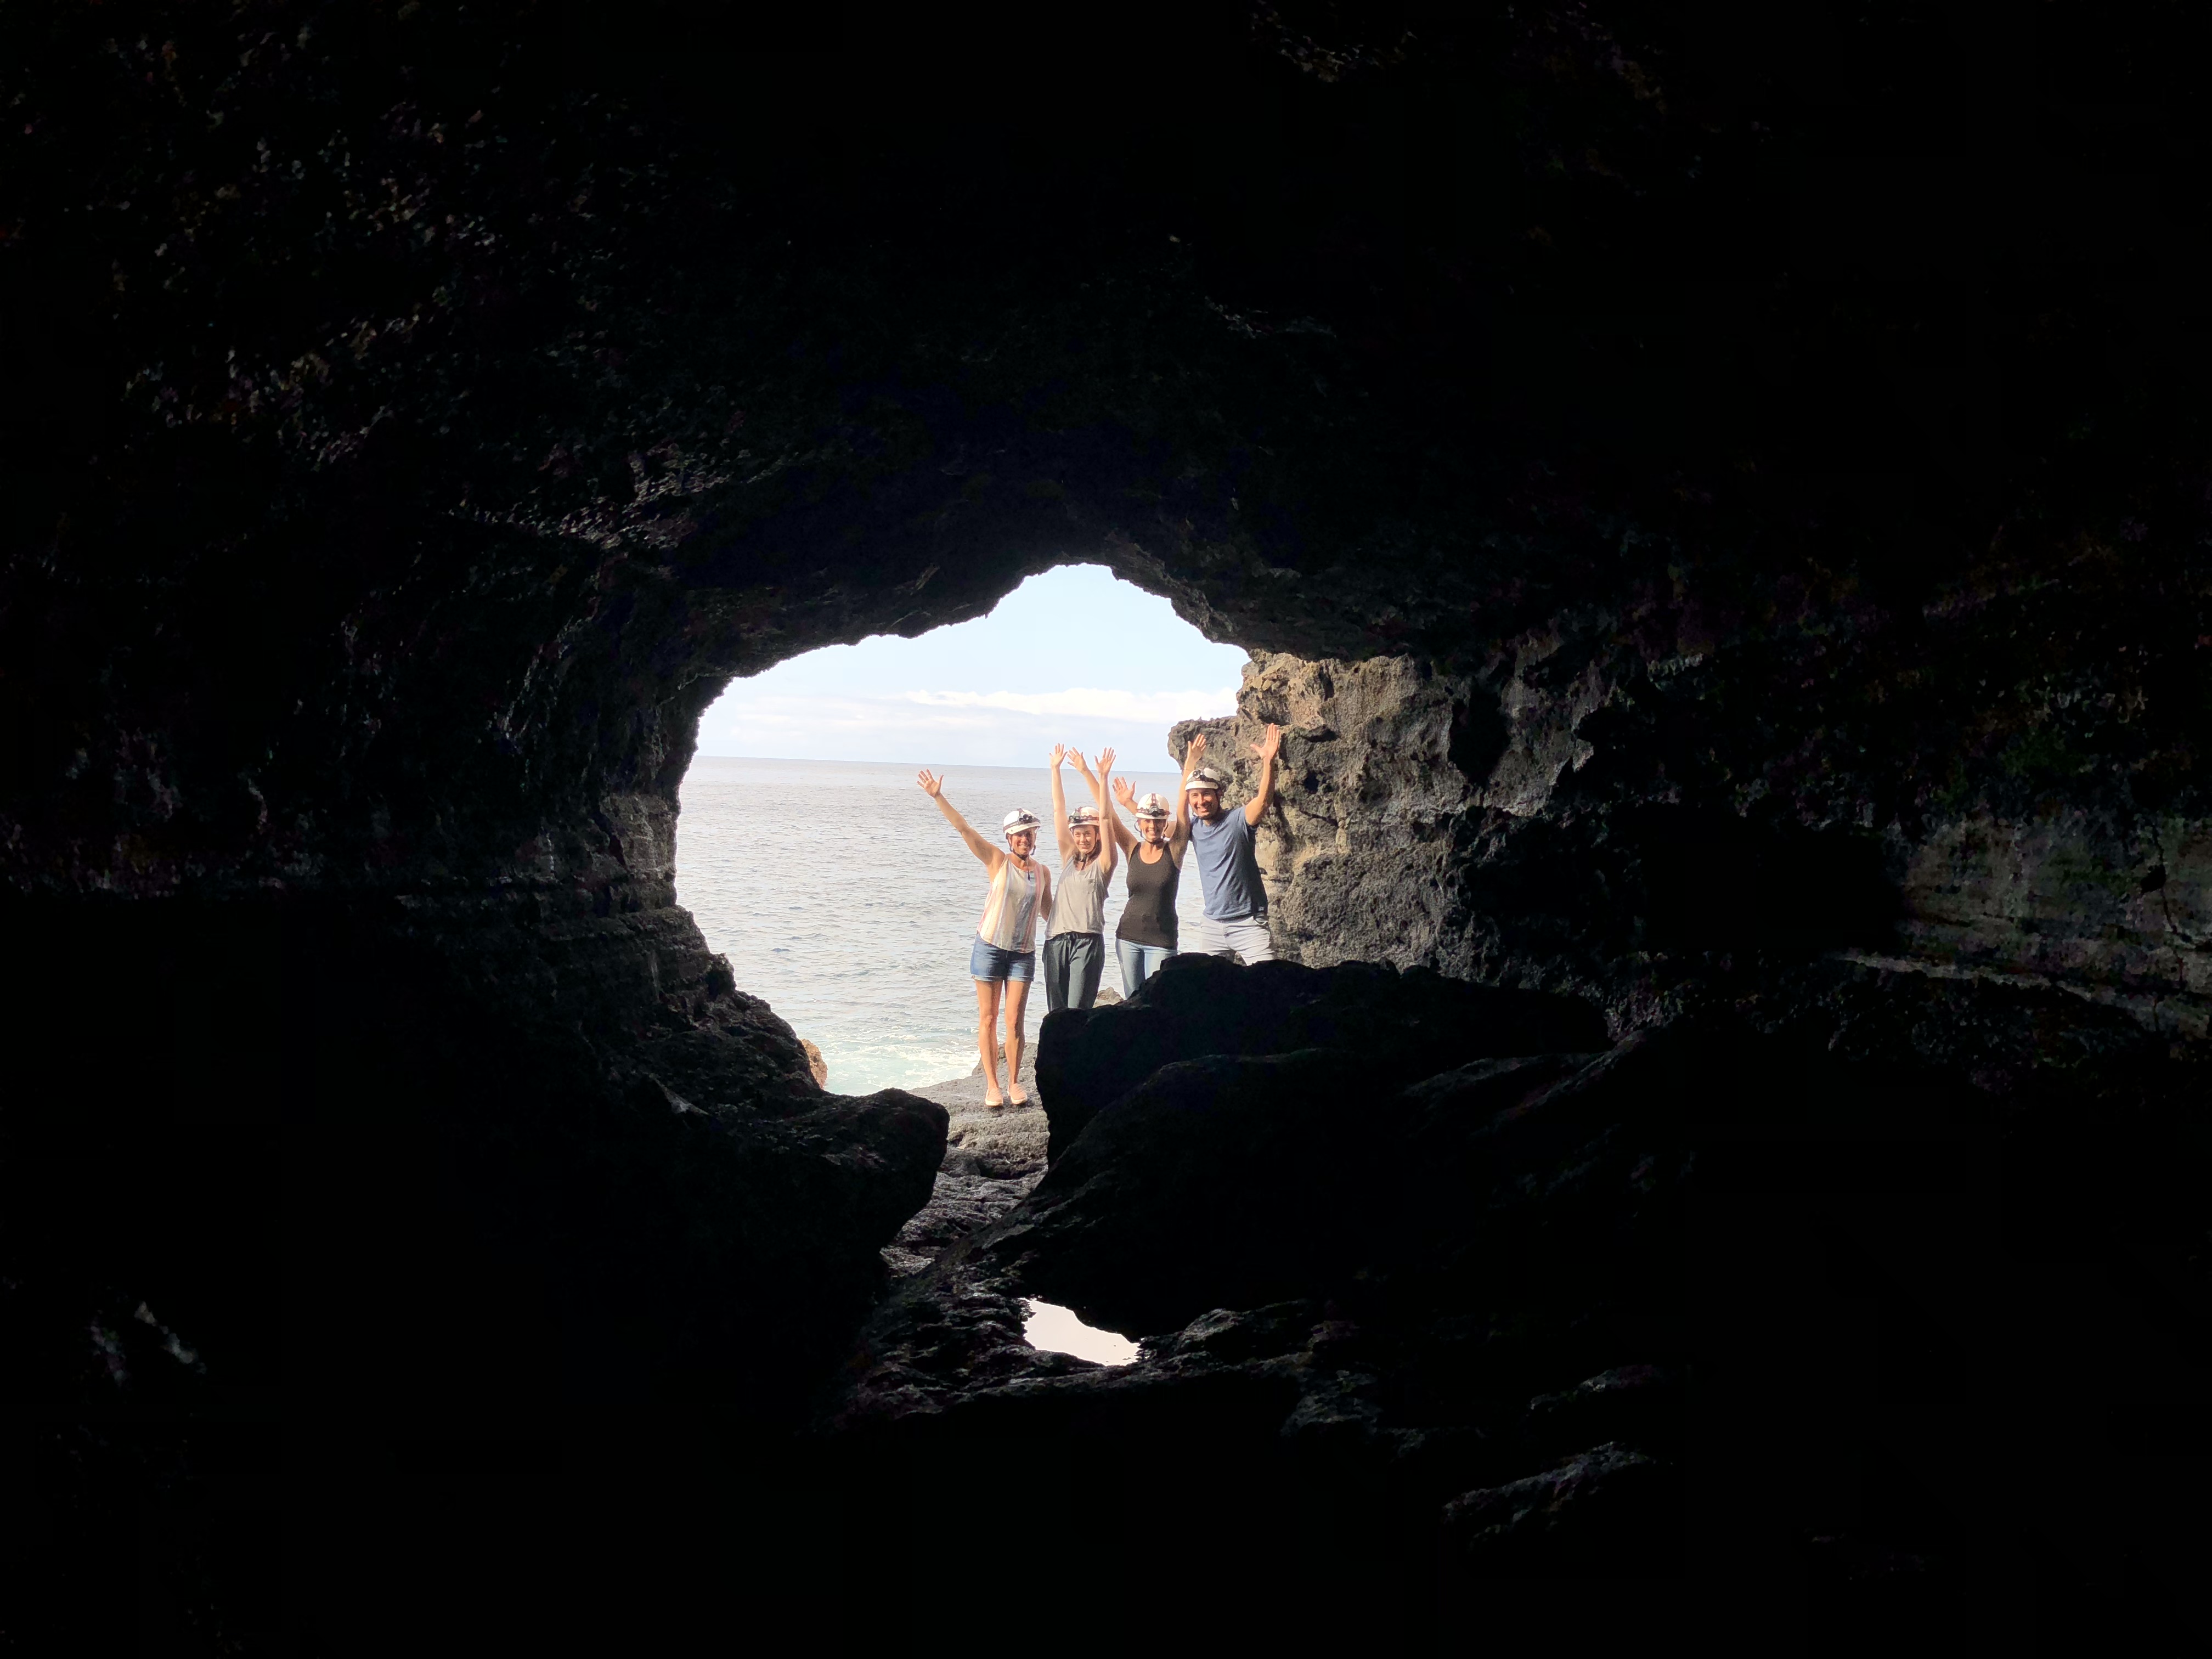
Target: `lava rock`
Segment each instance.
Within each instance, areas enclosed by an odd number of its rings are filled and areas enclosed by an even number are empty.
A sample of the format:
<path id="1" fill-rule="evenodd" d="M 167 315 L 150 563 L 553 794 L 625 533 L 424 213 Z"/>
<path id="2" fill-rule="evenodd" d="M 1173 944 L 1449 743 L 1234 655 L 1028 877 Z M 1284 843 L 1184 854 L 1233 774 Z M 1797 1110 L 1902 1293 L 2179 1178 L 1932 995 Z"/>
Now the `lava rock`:
<path id="1" fill-rule="evenodd" d="M 1658 1575 L 1679 1569 L 1682 1504 L 1679 1480 L 1670 1466 L 1631 1448 L 1608 1443 L 1580 1453 L 1559 1466 L 1499 1486 L 1468 1492 L 1444 1506 L 1443 1528 L 1461 1570 L 1474 1575 L 1528 1577 Z"/>
<path id="2" fill-rule="evenodd" d="M 903 1526 L 881 1520 L 889 1466 L 831 1534 L 752 1505 L 793 1540 L 779 1561 L 843 1573 L 866 1558 L 901 1609 L 941 1593 L 941 1560 L 882 1538 L 954 1534 L 938 1493 L 1006 1468 L 1133 1474 L 1096 1529 L 1077 1536 L 1023 1513 L 1042 1565 L 1096 1586 L 1188 1565 L 1218 1597 L 1223 1539 L 1252 1536 L 1303 1609 L 1361 1540 L 1296 1553 L 1302 1520 L 1363 1491 L 1269 1474 L 1298 1360 L 1235 1373 L 1237 1410 L 1143 1376 L 1016 1362 L 1031 1243 L 1149 1321 L 1219 1304 L 1208 1278 L 1322 1303 L 1330 1454 L 1488 1427 L 1485 1398 L 1524 1401 L 1632 1364 L 1674 1366 L 1694 1337 L 1697 1392 L 1742 1469 L 1839 1459 L 1841 1423 L 1893 1474 L 1976 1455 L 1959 1435 L 1931 1451 L 1887 1401 L 2010 1415 L 1952 1493 L 1989 1537 L 2039 1516 L 2031 1558 L 1972 1566 L 1977 1606 L 2032 1582 L 2065 1651 L 2168 1651 L 2184 1644 L 2128 1616 L 2203 1550 L 2158 1513 L 2158 1460 L 2083 1451 L 2204 1373 L 2203 1065 L 2212 1007 L 2212 819 L 2203 672 L 2211 611 L 2189 8 L 2045 8 L 1974 58 L 1928 51 L 1923 8 L 1867 8 L 1812 52 L 1792 27 L 1730 31 L 1721 46 L 1682 7 L 1252 8 L 1249 27 L 1059 54 L 1063 74 L 1006 77 L 989 27 L 955 64 L 789 54 L 744 97 L 695 8 L 176 3 L 0 10 L 10 70 L 3 313 L 40 320 L 7 341 L 0 526 L 0 1006 L 14 1075 L 6 1103 L 0 1349 L 12 1404 L 64 1425 L 31 1537 L 73 1512 L 68 1464 L 139 1434 L 231 1433 L 234 1460 L 155 1453 L 112 1489 L 114 1523 L 23 1574 L 75 1617 L 137 1589 L 71 1565 L 159 1564 L 143 1500 L 239 1468 L 287 1468 L 281 1525 L 295 1537 L 342 1510 L 377 1538 L 459 1514 L 451 1559 L 506 1610 L 532 1600 L 477 1569 L 490 1524 L 405 1482 L 345 1485 L 426 1422 L 568 1421 L 574 1385 L 638 1420 L 639 1401 L 738 1401 L 764 1435 L 864 1316 L 896 1212 L 927 1191 L 935 1124 L 902 1103 L 826 1103 L 795 1036 L 735 984 L 676 903 L 677 793 L 703 710 L 732 677 L 819 647 L 982 615 L 1028 573 L 1095 558 L 1211 635 L 1270 653 L 1212 746 L 1249 778 L 1243 740 L 1279 722 L 1281 803 L 1261 840 L 1279 951 L 1569 991 L 1653 1034 L 1564 1079 L 1463 1069 L 1493 1050 L 1449 1049 L 1380 1015 L 1304 1030 L 1255 988 L 1192 963 L 1154 981 L 1163 1005 L 1060 1017 L 1072 1048 L 1052 1151 L 1073 1158 L 1148 1081 L 1195 1064 L 1247 1079 L 1301 1052 L 1332 1097 L 1224 1106 L 1275 1195 L 1233 1188 L 1235 1137 L 1152 1101 L 1160 1146 L 1108 1139 L 1079 1190 L 1202 1195 L 1273 1231 L 1279 1271 L 1237 1243 L 1119 1287 L 1079 1236 L 1017 1211 L 957 1241 L 893 1301 L 915 1333 L 998 1264 L 976 1346 L 927 1348 L 945 1362 L 914 1399 L 961 1400 L 975 1372 L 1003 1431 L 953 1445 Z M 609 1515 L 673 1532 L 732 1507 L 717 1474 L 692 1491 L 577 1498 L 570 1583 L 709 1583 L 643 1550 L 634 1577 L 608 1571 Z M 1951 211 L 1961 109 L 2057 113 L 2015 123 L 2003 172 L 2039 209 L 2024 258 L 2021 215 Z M 148 1643 L 246 1648 L 258 1625 L 206 1586 L 222 1577 L 149 1565 Z M 1971 1559 L 1939 1534 L 1943 1504 L 1884 1477 L 1855 1560 Z M 945 108 L 976 107 L 1034 138 L 1009 167 Z M 1952 1283 L 2010 1323 L 1933 1312 L 1914 1286 Z M 698 1419 L 651 1465 L 673 1483 L 697 1461 Z M 1053 118 L 1151 100 L 1175 120 Z M 191 1425 L 138 1390 L 205 1389 Z M 1362 1241 L 1310 1200 L 1393 1224 Z M 205 1375 L 184 1370 L 134 1310 L 147 1306 Z M 844 142 L 787 142 L 834 107 Z M 1219 1009 L 1168 1008 L 1180 972 Z M 1747 1499 L 1713 1524 L 1773 1532 Z"/>
<path id="3" fill-rule="evenodd" d="M 1573 1389 L 1539 1396 L 1529 1402 L 1528 1432 L 1532 1440 L 1554 1455 L 1601 1442 L 1622 1442 L 1650 1452 L 1679 1451 L 1683 1436 L 1681 1379 L 1665 1367 L 1638 1364 L 1614 1368 L 1579 1382 Z"/>
<path id="4" fill-rule="evenodd" d="M 944 1173 L 1003 1182 L 1026 1178 L 1030 1185 L 1044 1169 L 1048 1125 L 1041 1105 L 1036 1072 L 1038 1047 L 1033 1043 L 1025 1048 L 1018 1083 L 1028 1098 L 1020 1105 L 1008 1100 L 995 1107 L 988 1105 L 981 1062 L 967 1075 L 928 1085 L 914 1091 L 945 1107 L 950 1114 Z M 1005 1077 L 1003 1050 L 998 1062 Z"/>
<path id="5" fill-rule="evenodd" d="M 1759 1620 L 1793 1618 L 1807 1571 L 1800 1516 L 1848 1530 L 1855 1560 L 1940 1564 L 1903 1587 L 1828 1571 L 1821 1606 L 1868 1630 L 2008 1572 L 2002 1513 L 2042 1487 L 2045 1468 L 1927 1435 L 1924 1402 L 2051 1425 L 2053 1465 L 2142 1505 L 2142 1478 L 2089 1474 L 2067 1437 L 2109 1419 L 2092 1386 L 2031 1363 L 2043 1330 L 1984 1310 L 2036 1305 L 2041 1269 L 1990 1252 L 2008 1232 L 2033 1253 L 2096 1249 L 2153 1182 L 2158 1214 L 2203 1213 L 2169 1171 L 2195 1165 L 2184 1139 L 2148 1140 L 2190 1120 L 2191 1075 L 2097 1006 L 2044 993 L 1833 969 L 1778 986 L 1759 1004 L 1705 1008 L 1599 1054 L 1479 1060 L 1381 1098 L 1359 1088 L 1358 1059 L 1335 1050 L 1173 1062 L 1101 1113 L 1021 1206 L 955 1243 L 872 1320 L 836 1419 L 876 1458 L 902 1448 L 941 1483 L 1044 1437 L 1091 1448 L 1103 1512 L 1133 1513 L 1164 1446 L 1204 1458 L 1185 1432 L 1232 1437 L 1249 1493 L 1239 1536 L 1265 1562 L 1378 1577 L 1433 1571 L 1443 1601 L 1510 1622 L 1556 1617 L 1547 1579 L 1684 1580 L 1687 1537 Z M 1019 1342 L 1026 1296 L 1066 1303 L 1093 1322 L 1147 1334 L 1137 1364 L 1109 1371 L 1056 1368 Z M 2066 1223 L 2051 1153 L 2056 1099 L 2099 1099 L 2111 1149 L 2075 1146 L 2075 1197 L 2104 1194 L 2089 1231 Z M 1839 1443 L 1871 1462 L 1848 1503 L 1831 1480 Z M 1969 1289 L 1964 1320 L 1926 1305 L 1932 1273 Z M 2001 1166 L 2025 1175 L 2000 1227 L 1990 1181 Z M 1685 1510 L 1685 1469 L 1711 1481 L 1712 1501 Z M 1934 1488 L 1923 1470 L 1937 1455 L 1972 1477 Z M 2153 1631 L 2162 1614 L 2081 1605 Z M 2085 1548 L 2087 1528 L 2046 1517 Z M 1270 1507 L 1295 1492 L 1294 1522 Z"/>
<path id="6" fill-rule="evenodd" d="M 1003 1180 L 946 1169 L 939 1173 L 929 1200 L 906 1222 L 890 1244 L 884 1247 L 886 1263 L 902 1276 L 921 1270 L 951 1245 L 996 1222 L 1018 1205 L 1036 1185 L 1036 1175 Z"/>
<path id="7" fill-rule="evenodd" d="M 995 1249 L 1021 1252 L 1025 1281 L 1097 1325 L 1140 1334 L 1175 1330 L 1209 1307 L 1247 1308 L 1310 1294 L 1363 1268 L 1401 1259 L 1424 1222 L 1461 1227 L 1468 1201 L 1484 1190 L 1462 1167 L 1435 1163 L 1440 1122 L 1455 1122 L 1461 1139 L 1480 1139 L 1487 1117 L 1542 1089 L 1577 1063 L 1567 1056 L 1484 1062 L 1480 1085 L 1465 1080 L 1442 1102 L 1433 1093 L 1378 1094 L 1367 1054 L 1317 1048 L 1263 1057 L 1218 1057 L 1170 1063 L 1109 1106 L 1050 1170 Z"/>
<path id="8" fill-rule="evenodd" d="M 1061 1010 L 1047 1017 L 1040 1034 L 1037 1065 L 1040 1091 L 1051 1127 L 1047 1161 L 1058 1159 L 1101 1111 L 1164 1065 L 1211 1055 L 1258 1055 L 1326 1048 L 1358 1055 L 1366 1070 L 1364 1093 L 1384 1092 L 1483 1056 L 1601 1051 L 1611 1041 L 1597 1011 L 1574 998 L 1469 983 L 1419 968 L 1401 970 L 1377 963 L 1348 963 L 1318 970 L 1281 961 L 1242 967 L 1206 954 L 1178 955 L 1118 1009 Z"/>
<path id="9" fill-rule="evenodd" d="M 1345 1258 L 1371 1220 L 1374 1201 L 1390 1183 L 1374 1155 L 1388 1140 L 1374 1120 L 1389 1112 L 1389 1097 L 1377 1100 L 1364 1059 L 1339 1050 L 1310 1049 L 1290 1054 L 1184 1060 L 1164 1066 L 1093 1122 L 1090 1133 L 1060 1156 L 1022 1212 L 1024 1231 L 1006 1243 L 1035 1253 L 1027 1279 L 1046 1299 L 1068 1305 L 1088 1322 L 1135 1334 L 1172 1331 L 1209 1307 L 1249 1307 L 1293 1298 Z"/>

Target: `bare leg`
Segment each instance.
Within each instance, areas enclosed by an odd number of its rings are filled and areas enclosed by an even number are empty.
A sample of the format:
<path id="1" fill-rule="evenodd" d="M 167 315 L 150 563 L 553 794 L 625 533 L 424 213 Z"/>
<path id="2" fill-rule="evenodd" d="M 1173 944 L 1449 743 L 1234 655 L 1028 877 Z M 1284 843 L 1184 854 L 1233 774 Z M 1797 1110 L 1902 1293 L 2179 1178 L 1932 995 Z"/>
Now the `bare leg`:
<path id="1" fill-rule="evenodd" d="M 996 1034 L 1000 994 L 1006 981 L 975 980 L 979 1018 L 978 1042 L 986 1088 L 985 1105 L 994 1107 L 1003 1104 L 997 1069 L 998 1060 Z"/>
<path id="2" fill-rule="evenodd" d="M 1011 979 L 1006 982 L 1006 1048 L 1008 1065 L 1009 1101 L 1018 1105 L 1028 1103 L 1019 1081 L 1024 1043 L 1024 1012 L 1030 981 Z"/>

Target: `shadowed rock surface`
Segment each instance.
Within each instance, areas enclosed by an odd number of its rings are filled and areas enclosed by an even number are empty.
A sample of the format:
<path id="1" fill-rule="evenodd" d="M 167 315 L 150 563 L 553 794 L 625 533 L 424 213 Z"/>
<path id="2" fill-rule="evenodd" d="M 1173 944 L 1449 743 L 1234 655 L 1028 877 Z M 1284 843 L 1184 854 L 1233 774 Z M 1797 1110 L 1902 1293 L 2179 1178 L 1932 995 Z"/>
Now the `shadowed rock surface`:
<path id="1" fill-rule="evenodd" d="M 1595 1008 L 1573 998 L 1450 981 L 1425 968 L 1401 972 L 1377 964 L 1352 962 L 1319 972 L 1289 963 L 1265 963 L 1245 973 L 1220 957 L 1179 955 L 1119 1009 L 1061 1011 L 1046 1018 L 1037 1046 L 1040 1085 L 1051 1127 L 1048 1157 L 1056 1161 L 1099 1114 L 1164 1066 L 1206 1056 L 1279 1054 L 1304 1049 L 1330 1049 L 1356 1064 L 1361 1076 L 1344 1079 L 1347 1101 L 1488 1055 L 1595 1051 L 1610 1045 L 1605 1022 Z"/>
<path id="2" fill-rule="evenodd" d="M 919 1097 L 942 1105 L 950 1115 L 944 1159 L 928 1201 L 909 1218 L 884 1253 L 885 1262 L 898 1275 L 919 1272 L 954 1243 L 1000 1218 L 1030 1193 L 1045 1166 L 1047 1123 L 1038 1097 L 1036 1069 L 1038 1049 L 1034 1041 L 1025 1048 L 1020 1081 L 1030 1099 L 1025 1107 L 987 1108 L 981 1062 L 968 1078 L 953 1079 L 915 1091 Z"/>
<path id="3" fill-rule="evenodd" d="M 1083 1582 L 1152 1631 L 1196 1610 L 1382 1607 L 1502 1632 L 1517 1607 L 1565 1645 L 1610 1595 L 1654 1638 L 1863 1651 L 1937 1632 L 1961 1649 L 2166 1652 L 2197 1644 L 2195 1534 L 2162 1529 L 2150 1471 L 2198 1447 L 2208 1416 L 2203 1046 L 2212 996 L 2212 574 L 2200 51 L 2190 9 L 2043 5 L 1957 28 L 1911 8 L 1764 14 L 1729 27 L 1630 3 L 1115 9 L 1076 41 L 932 15 L 878 40 L 723 44 L 691 9 L 119 3 L 0 10 L 0 1331 L 9 1467 L 31 1475 L 21 1573 L 82 1649 L 112 1635 L 191 1651 L 404 1644 L 475 1608 L 489 1648 L 528 1645 L 532 1607 L 567 1642 L 653 1650 L 771 1601 L 910 1620 L 945 1594 L 927 1539 L 990 1539 L 1005 1583 Z M 1096 560 L 1257 654 L 1210 746 L 1247 789 L 1258 729 L 1284 725 L 1283 795 L 1261 837 L 1279 953 L 1311 969 L 1361 962 L 1587 1000 L 1620 1046 L 1514 1104 L 1491 1060 L 1347 1077 L 1218 1021 L 1219 1101 L 1131 1060 L 1029 1198 L 1037 1125 L 958 1126 L 907 1095 L 825 1096 L 784 1022 L 735 983 L 674 900 L 678 793 L 699 714 L 726 682 L 809 648 L 980 616 L 1031 571 Z M 1110 1374 L 1019 1346 L 1031 1282 L 1182 1328 Z M 1668 1404 L 1600 1421 L 1636 1367 L 1686 1379 Z M 1583 1537 L 1604 1539 L 1599 1591 L 1550 1585 Z"/>
<path id="4" fill-rule="evenodd" d="M 1910 1620 L 1949 1632 L 1982 1629 L 1978 1589 L 2032 1571 L 2043 1537 L 2136 1571 L 2160 1595 L 2128 1606 L 2070 1582 L 2046 1583 L 2015 1615 L 2031 1627 L 2181 1632 L 2162 1602 L 2185 1579 L 2202 1529 L 2176 1532 L 2155 1498 L 2158 1469 L 2109 1459 L 2098 1436 L 2143 1378 L 2112 1346 L 2164 1292 L 2116 1304 L 2051 1287 L 2054 1261 L 2087 1261 L 2124 1236 L 2130 1251 L 2180 1252 L 2212 1212 L 2190 1190 L 2202 1061 L 2181 1070 L 2129 1020 L 2075 999 L 1845 969 L 1808 975 L 1740 1006 L 1707 1008 L 1600 1056 L 1486 1061 L 1348 1105 L 1345 1057 L 1328 1053 L 1174 1063 L 1091 1124 L 1019 1207 L 897 1287 L 866 1329 L 865 1364 L 830 1409 L 852 1453 L 944 1499 L 966 1468 L 1044 1443 L 1085 1449 L 1031 1518 L 1098 1547 L 1132 1524 L 1166 1553 L 1206 1550 L 1283 1588 L 1323 1572 L 1349 1594 L 1486 1609 L 1508 1623 L 1547 1615 L 1510 1586 L 1558 1577 L 1671 1584 L 1661 1601 L 1745 1641 L 1778 1620 L 1862 1633 Z M 1102 1370 L 1018 1346 L 1022 1297 L 1065 1301 L 1095 1322 L 1149 1333 L 1138 1364 Z M 1162 1516 L 1152 1484 L 1194 1469 L 1246 1485 L 1234 1547 L 1211 1538 L 1218 1510 Z M 2046 1425 L 2034 1458 L 1974 1426 L 1989 1412 Z M 2049 1337 L 2054 1315 L 2069 1322 L 2062 1358 Z"/>

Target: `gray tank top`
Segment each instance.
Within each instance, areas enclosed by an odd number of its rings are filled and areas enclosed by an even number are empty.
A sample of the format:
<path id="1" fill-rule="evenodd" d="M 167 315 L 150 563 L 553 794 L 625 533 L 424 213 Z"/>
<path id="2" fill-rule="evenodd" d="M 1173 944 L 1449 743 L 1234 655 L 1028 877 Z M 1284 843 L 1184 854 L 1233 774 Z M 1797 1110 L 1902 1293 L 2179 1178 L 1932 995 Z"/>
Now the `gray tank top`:
<path id="1" fill-rule="evenodd" d="M 1072 854 L 1061 866 L 1059 879 L 1054 884 L 1047 932 L 1048 938 L 1064 933 L 1102 933 L 1107 879 L 1103 858 L 1094 858 L 1087 866 L 1079 869 Z"/>

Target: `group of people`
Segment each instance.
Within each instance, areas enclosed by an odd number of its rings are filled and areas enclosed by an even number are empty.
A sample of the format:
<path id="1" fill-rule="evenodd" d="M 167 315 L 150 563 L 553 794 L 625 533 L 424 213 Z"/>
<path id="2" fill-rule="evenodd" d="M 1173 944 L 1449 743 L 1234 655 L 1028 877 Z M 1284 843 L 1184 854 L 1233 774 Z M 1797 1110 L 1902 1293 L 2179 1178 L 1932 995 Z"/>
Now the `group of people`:
<path id="1" fill-rule="evenodd" d="M 1104 965 L 1104 904 L 1115 870 L 1127 861 L 1126 903 L 1115 930 L 1115 946 L 1125 994 L 1133 994 L 1179 949 L 1176 899 L 1186 854 L 1195 853 L 1203 902 L 1198 951 L 1253 963 L 1272 959 L 1265 893 L 1255 852 L 1255 830 L 1273 798 L 1281 734 L 1272 724 L 1252 749 L 1261 764 L 1258 789 L 1240 809 L 1224 809 L 1225 775 L 1204 762 L 1206 739 L 1202 731 L 1191 738 L 1175 804 L 1155 792 L 1138 796 L 1128 779 L 1112 777 L 1113 749 L 1091 760 L 1066 744 L 1054 748 L 1049 761 L 1051 808 L 1060 863 L 1057 878 L 1035 855 L 1041 820 L 1024 808 L 1007 813 L 1001 825 L 1003 848 L 986 841 L 944 796 L 942 777 L 923 769 L 917 781 L 989 873 L 989 887 L 969 959 L 978 1005 L 978 1042 L 988 1108 L 1028 1102 L 1020 1080 L 1027 994 L 1040 967 L 1035 927 L 1043 918 L 1042 971 L 1049 1010 L 1093 1006 Z M 1061 769 L 1070 761 L 1083 773 L 1092 799 L 1068 809 Z M 1004 1011 L 1006 1088 L 1000 1090 L 999 1027 Z"/>

